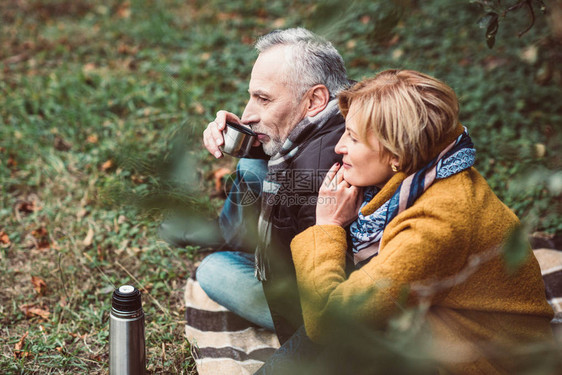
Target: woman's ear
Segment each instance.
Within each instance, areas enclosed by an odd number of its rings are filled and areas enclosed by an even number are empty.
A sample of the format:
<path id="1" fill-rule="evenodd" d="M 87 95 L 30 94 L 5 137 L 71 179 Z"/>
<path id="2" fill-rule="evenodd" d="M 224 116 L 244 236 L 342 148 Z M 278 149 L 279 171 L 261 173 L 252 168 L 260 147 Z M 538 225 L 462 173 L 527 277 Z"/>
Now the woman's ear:
<path id="1" fill-rule="evenodd" d="M 320 112 L 325 109 L 330 99 L 330 94 L 328 89 L 325 85 L 320 84 L 313 86 L 305 95 L 307 96 L 307 100 L 306 117 L 312 117 Z"/>
<path id="2" fill-rule="evenodd" d="M 398 157 L 393 155 L 393 156 L 390 157 L 390 164 L 391 168 L 395 173 L 401 170 L 401 168 L 399 164 L 399 159 Z"/>

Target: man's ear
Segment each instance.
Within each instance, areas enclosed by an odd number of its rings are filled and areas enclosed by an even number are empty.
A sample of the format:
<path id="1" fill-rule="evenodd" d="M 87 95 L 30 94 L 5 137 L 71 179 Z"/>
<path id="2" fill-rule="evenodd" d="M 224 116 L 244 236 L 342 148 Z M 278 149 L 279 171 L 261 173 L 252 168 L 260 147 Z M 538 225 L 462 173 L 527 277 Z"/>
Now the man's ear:
<path id="1" fill-rule="evenodd" d="M 312 117 L 320 112 L 325 109 L 330 99 L 330 95 L 329 91 L 325 85 L 319 84 L 314 86 L 305 94 L 307 100 L 306 117 Z"/>

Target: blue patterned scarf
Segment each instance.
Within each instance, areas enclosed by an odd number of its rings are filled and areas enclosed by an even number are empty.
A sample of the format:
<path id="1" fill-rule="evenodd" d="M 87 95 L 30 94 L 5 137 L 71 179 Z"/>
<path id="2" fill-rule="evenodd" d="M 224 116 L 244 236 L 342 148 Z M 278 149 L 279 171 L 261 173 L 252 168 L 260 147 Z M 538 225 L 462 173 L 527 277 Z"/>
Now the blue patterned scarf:
<path id="1" fill-rule="evenodd" d="M 437 179 L 443 179 L 467 169 L 473 165 L 475 160 L 475 149 L 465 127 L 463 132 L 435 158 L 419 171 L 405 178 L 391 198 L 379 207 L 374 213 L 365 216 L 361 213 L 361 209 L 381 190 L 376 187 L 365 188 L 364 198 L 358 217 L 350 226 L 350 233 L 352 242 L 355 265 L 362 264 L 378 254 L 379 246 L 385 227 L 396 216 L 414 204 L 417 198 Z"/>

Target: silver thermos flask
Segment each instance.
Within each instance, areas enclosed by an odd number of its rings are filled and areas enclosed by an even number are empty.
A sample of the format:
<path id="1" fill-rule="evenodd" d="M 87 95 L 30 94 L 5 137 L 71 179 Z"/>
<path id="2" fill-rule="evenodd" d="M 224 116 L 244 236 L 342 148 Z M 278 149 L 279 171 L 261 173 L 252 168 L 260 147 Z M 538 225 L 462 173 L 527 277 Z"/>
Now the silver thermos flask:
<path id="1" fill-rule="evenodd" d="M 109 339 L 110 353 L 109 363 L 110 367 L 110 375 L 144 375 L 146 365 L 144 327 L 144 313 L 142 309 L 141 294 L 139 290 L 130 285 L 124 285 L 115 290 L 112 296 L 112 306 L 110 314 L 110 335 Z"/>

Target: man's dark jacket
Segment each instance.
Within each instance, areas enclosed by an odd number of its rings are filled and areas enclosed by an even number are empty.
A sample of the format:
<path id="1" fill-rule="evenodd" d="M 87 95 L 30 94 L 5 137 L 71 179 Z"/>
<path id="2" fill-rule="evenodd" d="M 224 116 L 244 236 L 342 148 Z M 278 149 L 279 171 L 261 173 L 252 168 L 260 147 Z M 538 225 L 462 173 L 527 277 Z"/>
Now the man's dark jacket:
<path id="1" fill-rule="evenodd" d="M 266 251 L 269 267 L 267 280 L 263 282 L 264 291 L 270 308 L 277 335 L 281 343 L 285 342 L 303 323 L 294 267 L 291 254 L 290 243 L 295 236 L 310 226 L 314 225 L 316 220 L 316 206 L 318 191 L 328 170 L 337 162 L 341 162 L 341 155 L 335 154 L 335 147 L 345 129 L 344 117 L 339 113 L 327 121 L 322 127 L 311 134 L 299 147 L 299 151 L 293 158 L 288 169 L 280 172 L 286 174 L 280 178 L 284 181 L 276 197 L 277 201 L 272 212 L 271 246 Z"/>

